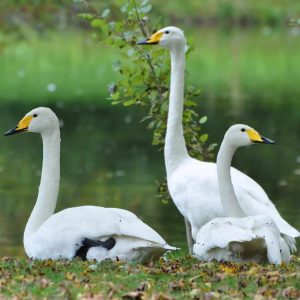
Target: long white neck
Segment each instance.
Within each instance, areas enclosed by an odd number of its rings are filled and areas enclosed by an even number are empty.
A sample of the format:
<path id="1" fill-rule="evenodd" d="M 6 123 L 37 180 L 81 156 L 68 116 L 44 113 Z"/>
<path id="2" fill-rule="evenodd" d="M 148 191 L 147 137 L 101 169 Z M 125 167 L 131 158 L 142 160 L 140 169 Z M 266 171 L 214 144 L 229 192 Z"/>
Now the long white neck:
<path id="1" fill-rule="evenodd" d="M 54 212 L 56 205 L 58 194 L 59 189 L 60 171 L 60 132 L 58 126 L 55 130 L 46 133 L 42 135 L 43 147 L 43 161 L 41 178 L 37 200 L 33 210 L 27 223 L 24 234 L 24 240 L 31 234 L 35 232 Z"/>
<path id="2" fill-rule="evenodd" d="M 182 120 L 184 100 L 184 83 L 185 61 L 185 44 L 172 48 L 170 52 L 171 56 L 171 76 L 170 91 L 169 106 L 167 126 L 164 151 L 166 169 L 167 171 L 167 175 L 169 174 L 180 165 L 182 161 L 189 157 L 185 143 L 183 131 Z"/>
<path id="3" fill-rule="evenodd" d="M 226 217 L 244 217 L 245 215 L 240 206 L 236 196 L 232 182 L 231 173 L 230 171 L 231 167 L 232 158 L 237 148 L 231 145 L 224 139 L 219 150 L 217 158 L 217 173 L 218 177 L 219 191 L 224 213 Z"/>

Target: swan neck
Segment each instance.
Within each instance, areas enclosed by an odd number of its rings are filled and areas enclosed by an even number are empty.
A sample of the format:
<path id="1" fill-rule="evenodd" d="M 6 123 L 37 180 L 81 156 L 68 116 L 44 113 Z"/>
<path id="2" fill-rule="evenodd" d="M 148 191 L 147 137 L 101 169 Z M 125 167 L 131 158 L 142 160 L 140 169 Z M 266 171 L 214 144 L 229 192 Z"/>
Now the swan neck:
<path id="1" fill-rule="evenodd" d="M 55 209 L 58 195 L 59 188 L 60 172 L 60 134 L 58 126 L 55 130 L 42 134 L 43 148 L 43 158 L 41 178 L 40 183 L 37 200 L 29 219 L 25 229 L 24 238 L 34 232 L 53 214 Z"/>
<path id="2" fill-rule="evenodd" d="M 223 141 L 217 157 L 217 173 L 218 177 L 219 191 L 224 213 L 226 217 L 244 217 L 245 215 L 242 210 L 237 199 L 232 182 L 231 173 L 231 165 L 233 156 L 237 148 L 233 146 L 228 142 L 224 139 Z"/>
<path id="3" fill-rule="evenodd" d="M 170 53 L 171 57 L 171 74 L 170 87 L 169 106 L 168 115 L 166 136 L 165 141 L 165 146 L 164 150 L 167 173 L 168 174 L 178 167 L 184 159 L 188 158 L 188 152 L 185 144 L 182 120 L 184 101 L 184 83 L 185 61 L 185 45 L 183 44 L 171 49 Z"/>

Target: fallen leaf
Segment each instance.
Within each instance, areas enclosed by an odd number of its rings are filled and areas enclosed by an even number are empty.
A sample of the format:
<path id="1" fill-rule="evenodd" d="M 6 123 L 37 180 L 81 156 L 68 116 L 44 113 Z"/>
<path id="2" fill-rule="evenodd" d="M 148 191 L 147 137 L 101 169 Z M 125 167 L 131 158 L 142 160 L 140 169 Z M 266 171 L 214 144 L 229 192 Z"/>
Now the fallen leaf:
<path id="1" fill-rule="evenodd" d="M 300 290 L 295 288 L 296 287 L 289 287 L 285 289 L 282 292 L 282 296 L 290 299 L 299 299 L 300 297 Z"/>
<path id="2" fill-rule="evenodd" d="M 150 283 L 148 282 L 142 282 L 138 288 L 135 290 L 140 291 L 148 291 L 151 287 Z"/>
<path id="3" fill-rule="evenodd" d="M 84 300 L 104 300 L 108 299 L 101 294 L 88 293 L 84 295 L 80 294 L 77 297 L 77 299 Z"/>
<path id="4" fill-rule="evenodd" d="M 204 293 L 204 299 L 206 300 L 217 299 L 221 297 L 221 294 L 217 292 L 208 292 Z"/>
<path id="5" fill-rule="evenodd" d="M 130 291 L 132 292 L 128 292 L 128 293 L 123 295 L 122 298 L 125 299 L 139 300 L 143 300 L 145 295 L 146 295 L 146 293 L 142 291 Z"/>
<path id="6" fill-rule="evenodd" d="M 162 293 L 158 293 L 160 294 L 155 294 L 149 299 L 152 300 L 173 300 L 174 298 L 169 295 Z"/>
<path id="7" fill-rule="evenodd" d="M 184 280 L 182 279 L 178 280 L 180 281 L 171 281 L 169 284 L 169 288 L 173 291 L 177 291 L 182 290 L 185 286 Z"/>

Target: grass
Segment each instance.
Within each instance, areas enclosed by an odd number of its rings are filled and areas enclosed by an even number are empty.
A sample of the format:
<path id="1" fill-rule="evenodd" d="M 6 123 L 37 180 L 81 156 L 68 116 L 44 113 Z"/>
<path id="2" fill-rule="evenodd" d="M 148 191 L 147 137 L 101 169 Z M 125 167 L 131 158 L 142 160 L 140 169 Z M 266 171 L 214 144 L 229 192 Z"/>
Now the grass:
<path id="1" fill-rule="evenodd" d="M 218 29 L 200 29 L 185 33 L 189 37 L 194 37 L 196 49 L 187 60 L 187 81 L 203 88 L 205 98 L 218 99 L 231 99 L 234 103 L 258 96 L 274 104 L 283 98 L 297 102 L 300 92 L 297 80 L 300 76 L 300 63 L 298 57 L 298 51 L 300 44 L 297 30 L 289 29 L 275 30 L 268 28 L 262 28 L 253 30 L 233 31 L 226 31 Z M 0 101 L 20 101 L 28 103 L 47 103 L 54 102 L 62 104 L 66 101 L 95 102 L 101 105 L 109 105 L 107 87 L 108 82 L 117 80 L 119 75 L 112 70 L 112 64 L 120 57 L 120 53 L 93 41 L 90 32 L 47 32 L 42 36 L 38 36 L 30 31 L 27 40 L 11 41 L 6 36 L 6 43 L 0 54 L 0 88 L 1 92 Z"/>
<path id="2" fill-rule="evenodd" d="M 214 262 L 204 263 L 190 257 L 186 257 L 183 253 L 176 253 L 176 255 L 170 254 L 165 258 L 154 264 L 142 265 L 129 263 L 106 261 L 98 264 L 94 262 L 85 262 L 77 260 L 69 261 L 35 261 L 5 257 L 0 262 L 0 270 L 1 286 L 0 295 L 1 299 L 9 298 L 20 299 L 38 299 L 42 298 L 53 299 L 147 299 L 159 300 L 180 299 L 215 299 L 219 298 L 242 299 L 284 298 L 295 299 L 300 298 L 300 258 L 293 257 L 291 264 L 278 266 L 271 265 L 219 263 Z"/>
<path id="3" fill-rule="evenodd" d="M 2 101 L 20 101 L 30 103 L 61 102 L 68 100 L 75 101 L 82 101 L 86 99 L 100 99 L 108 96 L 107 92 L 107 84 L 114 78 L 112 68 L 112 63 L 116 59 L 116 55 L 112 54 L 112 49 L 101 47 L 97 44 L 92 42 L 91 34 L 86 32 L 50 32 L 46 33 L 42 36 L 38 36 L 35 32 L 29 31 L 26 40 L 13 40 L 7 42 L 0 56 L 0 72 L 3 79 L 0 84 L 1 95 L 0 97 Z"/>

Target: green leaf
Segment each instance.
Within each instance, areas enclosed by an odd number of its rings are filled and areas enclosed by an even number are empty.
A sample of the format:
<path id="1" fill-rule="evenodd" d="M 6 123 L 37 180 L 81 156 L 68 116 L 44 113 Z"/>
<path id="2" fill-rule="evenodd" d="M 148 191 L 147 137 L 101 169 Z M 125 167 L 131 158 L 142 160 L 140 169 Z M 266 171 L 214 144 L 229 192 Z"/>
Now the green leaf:
<path id="1" fill-rule="evenodd" d="M 129 100 L 128 100 L 124 102 L 123 103 L 124 106 L 129 106 L 133 104 L 135 104 L 136 100 L 135 102 L 135 99 L 131 99 Z"/>
<path id="2" fill-rule="evenodd" d="M 203 143 L 205 143 L 206 142 L 208 138 L 208 134 L 202 134 L 200 137 L 200 141 Z"/>
<path id="3" fill-rule="evenodd" d="M 213 151 L 218 145 L 217 143 L 213 143 L 209 145 L 206 150 L 209 152 Z"/>
<path id="4" fill-rule="evenodd" d="M 79 16 L 79 17 L 83 19 L 90 20 L 94 19 L 96 16 L 92 14 L 88 13 L 82 13 L 77 15 Z"/>
<path id="5" fill-rule="evenodd" d="M 117 71 L 115 72 L 119 71 L 121 66 L 121 62 L 118 60 L 114 62 L 112 66 L 113 71 Z"/>
<path id="6" fill-rule="evenodd" d="M 131 49 L 128 50 L 127 53 L 128 56 L 132 56 L 135 52 L 135 50 L 131 48 Z"/>
<path id="7" fill-rule="evenodd" d="M 103 25 L 103 21 L 99 19 L 95 19 L 91 22 L 91 26 L 96 27 L 101 27 Z"/>
<path id="8" fill-rule="evenodd" d="M 109 10 L 108 8 L 104 10 L 101 16 L 101 18 L 106 18 L 110 13 L 110 8 Z"/>
<path id="9" fill-rule="evenodd" d="M 155 121 L 151 121 L 148 125 L 147 127 L 148 129 L 152 129 L 155 125 L 156 122 Z"/>
<path id="10" fill-rule="evenodd" d="M 111 99 L 116 100 L 118 100 L 120 96 L 120 93 L 118 92 L 114 92 L 116 93 L 111 94 Z"/>
<path id="11" fill-rule="evenodd" d="M 202 124 L 206 123 L 207 119 L 208 119 L 207 116 L 202 116 L 204 117 L 200 118 L 199 123 Z"/>
<path id="12" fill-rule="evenodd" d="M 142 6 L 139 10 L 140 13 L 144 13 L 145 14 L 151 11 L 152 7 L 152 6 L 153 5 L 149 4 L 145 6 Z"/>

